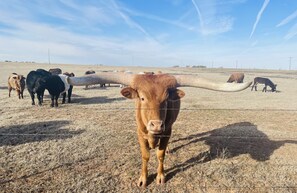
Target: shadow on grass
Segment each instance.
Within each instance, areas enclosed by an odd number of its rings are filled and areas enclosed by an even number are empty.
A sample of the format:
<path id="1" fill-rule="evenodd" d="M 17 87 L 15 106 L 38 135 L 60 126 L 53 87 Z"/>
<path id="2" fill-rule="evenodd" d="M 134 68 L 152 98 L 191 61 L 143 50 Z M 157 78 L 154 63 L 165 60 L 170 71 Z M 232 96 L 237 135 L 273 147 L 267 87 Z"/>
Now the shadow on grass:
<path id="1" fill-rule="evenodd" d="M 8 90 L 8 87 L 6 86 L 0 86 L 1 91 L 3 89 L 4 90 Z"/>
<path id="2" fill-rule="evenodd" d="M 172 143 L 181 142 L 182 144 L 176 147 L 171 150 L 172 152 L 176 152 L 180 150 L 186 151 L 187 146 L 201 142 L 203 142 L 209 146 L 209 150 L 204 152 L 198 152 L 190 158 L 184 162 L 166 170 L 167 176 L 167 180 L 169 180 L 182 170 L 183 171 L 187 170 L 198 164 L 204 163 L 213 160 L 217 158 L 222 158 L 226 159 L 235 157 L 244 154 L 249 154 L 252 159 L 262 162 L 270 159 L 270 157 L 273 153 L 276 150 L 282 146 L 286 143 L 290 143 L 297 144 L 297 140 L 284 140 L 278 141 L 270 140 L 266 134 L 261 131 L 257 129 L 257 126 L 249 122 L 241 122 L 233 124 L 207 132 L 194 134 L 187 137 L 178 139 L 171 142 Z"/>
<path id="3" fill-rule="evenodd" d="M 39 122 L 28 124 L 20 125 L 16 125 L 4 127 L 0 127 L 0 146 L 13 146 L 34 142 L 53 140 L 64 139 L 70 138 L 76 135 L 78 135 L 84 132 L 84 130 L 72 131 L 71 131 L 67 129 L 62 129 L 62 127 L 69 124 L 69 121 L 49 121 L 45 122 Z"/>
<path id="4" fill-rule="evenodd" d="M 120 101 L 127 100 L 123 97 L 113 98 L 109 98 L 105 96 L 99 97 L 83 98 L 74 98 L 72 99 L 72 103 L 86 104 L 96 104 L 105 103 L 109 103 L 117 101 Z"/>

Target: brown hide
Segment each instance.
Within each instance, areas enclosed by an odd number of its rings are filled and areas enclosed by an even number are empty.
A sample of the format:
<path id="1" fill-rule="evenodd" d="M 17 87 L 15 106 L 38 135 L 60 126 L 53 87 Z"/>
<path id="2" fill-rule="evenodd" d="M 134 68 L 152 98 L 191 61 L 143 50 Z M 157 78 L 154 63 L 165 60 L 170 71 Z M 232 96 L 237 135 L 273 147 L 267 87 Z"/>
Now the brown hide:
<path id="1" fill-rule="evenodd" d="M 147 183 L 147 178 L 148 174 L 147 169 L 147 165 L 150 155 L 149 149 L 157 147 L 157 156 L 159 163 L 157 174 L 157 183 L 161 184 L 165 183 L 165 179 L 163 162 L 165 157 L 165 151 L 171 134 L 172 126 L 178 115 L 180 108 L 180 99 L 185 95 L 184 92 L 176 88 L 177 83 L 175 78 L 172 76 L 164 74 L 155 75 L 147 74 L 145 75 L 136 75 L 133 79 L 130 87 L 123 88 L 121 92 L 124 97 L 131 99 L 135 99 L 137 128 L 138 138 L 142 155 L 142 173 L 138 182 L 138 186 L 146 187 Z"/>
<path id="2" fill-rule="evenodd" d="M 12 89 L 16 90 L 17 94 L 19 98 L 23 98 L 23 92 L 25 88 L 25 77 L 22 76 L 24 75 L 18 75 L 17 73 L 13 73 L 9 76 L 8 80 L 8 84 L 9 96 L 10 98 L 11 91 Z"/>
<path id="3" fill-rule="evenodd" d="M 244 78 L 244 73 L 232 73 L 230 77 L 227 82 L 231 83 L 234 82 L 238 83 L 242 83 Z"/>

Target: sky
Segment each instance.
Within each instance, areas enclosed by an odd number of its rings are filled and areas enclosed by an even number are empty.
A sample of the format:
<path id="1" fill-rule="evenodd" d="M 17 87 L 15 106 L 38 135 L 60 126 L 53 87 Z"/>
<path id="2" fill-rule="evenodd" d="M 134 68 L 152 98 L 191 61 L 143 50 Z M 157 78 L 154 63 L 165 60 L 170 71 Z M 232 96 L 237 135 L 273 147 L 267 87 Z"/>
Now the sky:
<path id="1" fill-rule="evenodd" d="M 91 64 L 97 65 L 99 64 L 117 66 L 139 66 L 162 67 L 202 65 L 208 67 L 263 69 L 297 69 L 297 0 L 291 0 L 83 0 L 0 0 L 0 61 L 30 61 L 48 63 Z"/>

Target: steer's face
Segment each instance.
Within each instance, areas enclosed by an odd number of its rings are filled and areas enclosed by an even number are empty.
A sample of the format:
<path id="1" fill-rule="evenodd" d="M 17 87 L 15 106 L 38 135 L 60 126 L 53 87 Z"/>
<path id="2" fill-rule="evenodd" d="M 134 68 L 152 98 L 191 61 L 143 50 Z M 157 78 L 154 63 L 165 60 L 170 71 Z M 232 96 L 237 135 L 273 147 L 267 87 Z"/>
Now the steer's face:
<path id="1" fill-rule="evenodd" d="M 168 78 L 163 82 L 164 75 L 142 75 L 141 78 L 137 78 L 134 80 L 134 84 L 130 87 L 123 88 L 121 91 L 122 95 L 127 98 L 136 100 L 137 116 L 141 116 L 137 124 L 144 125 L 146 129 L 148 134 L 155 135 L 161 134 L 165 129 L 165 124 L 167 113 L 169 103 L 174 100 L 178 100 L 184 96 L 184 92 L 180 90 L 175 88 L 175 78 L 172 82 L 172 79 L 171 75 L 169 81 Z"/>

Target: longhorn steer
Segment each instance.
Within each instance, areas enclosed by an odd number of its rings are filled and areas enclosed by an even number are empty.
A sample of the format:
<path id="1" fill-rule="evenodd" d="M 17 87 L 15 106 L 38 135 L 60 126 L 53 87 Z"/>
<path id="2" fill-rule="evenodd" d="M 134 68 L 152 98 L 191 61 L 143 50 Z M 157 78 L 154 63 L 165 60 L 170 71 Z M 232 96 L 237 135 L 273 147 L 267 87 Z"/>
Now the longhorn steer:
<path id="1" fill-rule="evenodd" d="M 10 98 L 11 92 L 12 89 L 16 90 L 17 94 L 20 100 L 22 98 L 23 100 L 23 92 L 25 88 L 25 77 L 22 75 L 18 75 L 17 73 L 13 73 L 9 76 L 8 80 L 8 84 L 9 96 Z"/>
<path id="2" fill-rule="evenodd" d="M 138 182 L 138 186 L 145 187 L 147 184 L 148 171 L 147 166 L 150 156 L 150 149 L 157 148 L 158 167 L 156 180 L 158 184 L 165 184 L 165 179 L 164 168 L 163 164 L 165 156 L 165 152 L 172 130 L 172 126 L 177 118 L 180 108 L 180 99 L 186 94 L 181 90 L 176 88 L 180 86 L 190 86 L 214 90 L 221 91 L 239 91 L 247 88 L 251 83 L 234 84 L 226 83 L 218 83 L 195 77 L 197 76 L 181 75 L 174 76 L 166 74 L 147 75 L 115 73 L 100 73 L 81 77 L 69 77 L 69 83 L 73 85 L 82 85 L 95 84 L 107 82 L 124 84 L 129 86 L 122 89 L 120 94 L 129 99 L 135 99 L 136 111 L 137 132 L 142 156 L 142 171 Z"/>
<path id="3" fill-rule="evenodd" d="M 238 83 L 242 83 L 244 78 L 244 73 L 232 73 L 227 82 L 230 83 L 234 82 Z"/>

